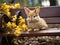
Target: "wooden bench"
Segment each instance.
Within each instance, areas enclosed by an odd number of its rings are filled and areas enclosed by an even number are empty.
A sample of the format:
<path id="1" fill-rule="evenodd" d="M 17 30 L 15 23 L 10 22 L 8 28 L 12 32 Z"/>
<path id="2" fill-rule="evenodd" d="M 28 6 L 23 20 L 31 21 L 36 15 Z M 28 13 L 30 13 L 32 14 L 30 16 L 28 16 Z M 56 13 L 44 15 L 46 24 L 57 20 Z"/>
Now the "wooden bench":
<path id="1" fill-rule="evenodd" d="M 37 32 L 22 32 L 21 36 L 55 36 L 60 35 L 60 31 L 59 26 L 60 28 L 59 23 L 60 25 L 60 7 L 55 6 L 53 7 L 41 7 L 41 10 L 39 14 L 41 18 L 44 18 L 49 26 L 50 27 L 46 30 L 42 30 Z M 20 15 L 24 17 L 25 18 L 26 18 L 26 14 L 23 8 L 19 9 L 12 9 L 11 11 L 11 15 L 15 15 L 17 11 L 20 11 Z M 29 9 L 32 9 L 30 10 L 34 9 L 34 7 Z"/>
<path id="2" fill-rule="evenodd" d="M 60 36 L 60 7 L 54 6 L 56 7 L 41 7 L 41 11 L 39 15 L 40 15 L 41 18 L 44 18 L 49 26 L 50 27 L 46 30 L 42 30 L 37 32 L 22 32 L 21 37 L 24 37 L 22 36 L 26 37 L 25 36 L 30 37 L 34 36 L 32 37 L 37 36 Z M 5 18 L 8 23 L 9 19 L 6 18 L 9 18 L 4 15 L 0 15 L 0 45 L 1 45 L 1 40 L 3 36 L 6 36 L 6 33 L 3 33 L 4 30 L 6 30 L 2 28 L 2 18 Z M 24 17 L 25 19 L 26 17 L 26 16 L 25 12 L 23 8 L 19 9 L 11 9 L 11 15 L 15 15 L 17 11 L 20 11 L 20 15 Z M 14 36 L 12 32 L 10 35 L 7 35 L 11 37 L 12 36 Z M 31 8 L 29 9 L 35 9 L 33 8 L 35 7 Z M 2 34 L 1 32 L 2 29 Z"/>
<path id="3" fill-rule="evenodd" d="M 59 30 L 60 26 L 60 7 L 55 7 L 57 6 L 53 7 L 41 7 L 41 9 L 40 14 L 39 14 L 42 19 L 43 17 L 49 26 L 50 27 L 46 30 L 42 30 L 37 32 L 22 32 L 22 36 L 27 36 L 25 35 L 29 36 L 33 36 L 42 35 L 40 36 L 45 35 L 60 35 L 60 28 Z M 15 15 L 17 11 L 18 11 L 22 12 L 19 14 L 24 17 L 25 18 L 26 18 L 26 14 L 23 8 L 19 9 L 12 9 L 11 11 L 11 15 Z M 2 18 L 6 17 L 5 15 L 0 15 L 0 29 L 3 30 L 5 30 L 1 27 L 2 25 Z M 34 8 L 35 7 L 31 8 L 29 8 L 33 10 Z M 5 19 L 6 19 L 7 18 L 5 18 Z M 8 22 L 8 19 L 7 20 Z"/>
<path id="4" fill-rule="evenodd" d="M 55 35 L 60 35 L 60 28 L 59 30 L 60 26 L 59 27 L 60 23 L 60 7 L 54 6 L 56 7 L 41 7 L 41 9 L 40 14 L 39 14 L 42 19 L 43 17 L 49 26 L 50 27 L 46 30 L 42 30 L 37 32 L 22 32 L 21 36 L 48 36 L 46 35 L 51 36 L 55 36 L 53 35 L 57 36 Z M 24 8 L 20 8 L 22 9 L 11 9 L 11 15 L 15 15 L 17 11 L 20 11 L 20 15 L 24 17 L 25 18 L 26 18 L 26 14 L 24 10 Z M 2 25 L 2 18 L 5 18 L 7 22 L 8 21 L 9 21 L 5 15 L 0 15 L 0 29 L 2 30 L 6 30 L 1 27 Z M 34 7 L 29 9 L 32 9 L 30 10 L 34 9 Z M 13 35 L 13 34 L 12 33 L 12 35 Z"/>

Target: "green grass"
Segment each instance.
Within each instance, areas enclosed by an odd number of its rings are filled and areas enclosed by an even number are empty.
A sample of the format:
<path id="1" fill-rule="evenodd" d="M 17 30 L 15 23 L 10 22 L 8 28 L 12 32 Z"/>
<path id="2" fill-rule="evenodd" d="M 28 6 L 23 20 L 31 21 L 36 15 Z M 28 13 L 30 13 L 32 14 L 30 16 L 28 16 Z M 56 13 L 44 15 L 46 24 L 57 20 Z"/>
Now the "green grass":
<path id="1" fill-rule="evenodd" d="M 39 3 L 37 4 L 32 5 L 35 7 L 39 6 L 43 6 Z"/>

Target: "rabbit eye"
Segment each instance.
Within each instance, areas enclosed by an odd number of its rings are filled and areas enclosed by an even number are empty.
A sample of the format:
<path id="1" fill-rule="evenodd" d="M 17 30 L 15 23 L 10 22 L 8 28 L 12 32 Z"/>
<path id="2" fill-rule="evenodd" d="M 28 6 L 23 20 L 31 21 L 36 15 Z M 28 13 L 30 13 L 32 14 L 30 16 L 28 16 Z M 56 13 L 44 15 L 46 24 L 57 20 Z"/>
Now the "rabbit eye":
<path id="1" fill-rule="evenodd" d="M 33 16 L 36 17 L 37 17 L 37 15 Z"/>
<path id="2" fill-rule="evenodd" d="M 36 17 L 35 15 L 34 17 Z"/>

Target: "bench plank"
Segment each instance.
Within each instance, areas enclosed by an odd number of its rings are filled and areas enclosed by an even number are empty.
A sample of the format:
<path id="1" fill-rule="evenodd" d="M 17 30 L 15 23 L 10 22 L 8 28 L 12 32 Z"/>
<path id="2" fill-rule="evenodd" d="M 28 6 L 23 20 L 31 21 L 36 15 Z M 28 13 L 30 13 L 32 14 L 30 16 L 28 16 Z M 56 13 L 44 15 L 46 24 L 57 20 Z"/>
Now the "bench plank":
<path id="1" fill-rule="evenodd" d="M 49 29 L 37 31 L 26 32 L 22 32 L 20 36 L 26 36 L 30 37 L 35 36 L 60 36 L 60 28 L 49 28 Z M 14 36 L 13 32 L 12 34 L 11 32 L 10 36 Z M 3 35 L 7 35 L 5 34 L 7 33 L 3 34 Z"/>
<path id="2" fill-rule="evenodd" d="M 45 17 L 43 18 L 50 17 L 60 17 L 60 7 L 58 6 L 53 6 L 49 7 L 41 7 L 40 11 L 40 15 L 39 13 L 40 17 Z M 25 12 L 23 8 L 19 8 L 21 9 L 11 9 L 11 15 L 16 15 L 14 14 L 18 11 L 21 11 L 21 15 L 24 17 L 26 17 L 26 16 Z M 34 9 L 34 6 L 33 8 L 31 7 L 30 9 Z"/>
<path id="3" fill-rule="evenodd" d="M 49 24 L 60 24 L 60 20 L 59 22 L 60 18 L 56 18 L 52 17 L 53 18 L 44 18 L 45 21 Z"/>
<path id="4" fill-rule="evenodd" d="M 43 30 L 36 32 L 22 32 L 21 36 L 58 36 L 59 35 L 60 37 L 60 29 L 54 28 L 50 28 L 52 29 Z"/>

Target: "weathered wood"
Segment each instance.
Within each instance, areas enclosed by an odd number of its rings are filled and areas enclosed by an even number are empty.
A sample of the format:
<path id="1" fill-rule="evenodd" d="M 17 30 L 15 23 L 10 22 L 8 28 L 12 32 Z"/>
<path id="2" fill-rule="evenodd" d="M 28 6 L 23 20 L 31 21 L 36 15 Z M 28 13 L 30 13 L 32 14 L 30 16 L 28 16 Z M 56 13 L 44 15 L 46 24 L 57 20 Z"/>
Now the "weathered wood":
<path id="1" fill-rule="evenodd" d="M 60 28 L 49 28 L 49 29 L 37 31 L 33 31 L 27 32 L 22 32 L 20 36 L 24 37 L 25 36 L 31 37 L 34 36 L 60 36 Z M 15 34 L 11 33 L 10 36 L 13 36 Z M 2 35 L 8 35 L 6 33 Z"/>
<path id="2" fill-rule="evenodd" d="M 21 36 L 56 36 L 60 35 L 60 29 L 56 28 L 50 28 L 52 29 L 43 30 L 35 32 L 22 32 Z"/>
<path id="3" fill-rule="evenodd" d="M 58 6 L 54 6 L 50 7 L 41 7 L 40 12 L 39 16 L 40 14 L 40 17 L 46 18 L 47 17 L 60 17 L 60 7 Z M 21 9 L 11 9 L 11 14 L 14 15 L 17 11 L 21 11 L 21 15 L 24 17 L 26 17 L 26 12 L 25 14 L 24 8 L 19 8 Z M 34 9 L 34 7 L 29 9 L 32 9 L 30 10 Z"/>
<path id="4" fill-rule="evenodd" d="M 58 17 L 56 18 L 54 17 L 50 18 L 44 18 L 44 19 L 47 23 L 48 24 L 60 24 L 60 20 L 59 22 L 60 18 Z"/>

